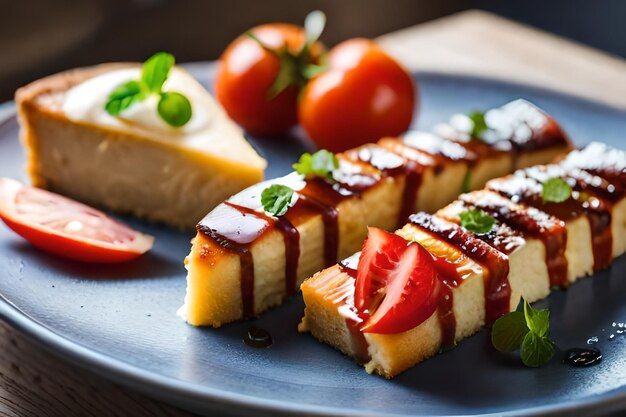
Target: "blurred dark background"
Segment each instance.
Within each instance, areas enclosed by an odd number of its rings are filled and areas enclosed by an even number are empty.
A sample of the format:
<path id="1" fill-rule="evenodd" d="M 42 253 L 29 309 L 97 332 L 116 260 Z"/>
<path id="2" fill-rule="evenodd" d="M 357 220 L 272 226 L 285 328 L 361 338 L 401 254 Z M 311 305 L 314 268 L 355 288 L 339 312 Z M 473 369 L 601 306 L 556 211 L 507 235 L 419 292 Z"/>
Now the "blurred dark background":
<path id="1" fill-rule="evenodd" d="M 182 0 L 0 0 L 0 101 L 10 100 L 17 87 L 41 76 L 69 68 L 109 61 L 129 60 L 142 61 L 158 49 L 174 53 L 179 62 L 217 59 L 227 44 L 239 34 L 257 24 L 274 21 L 301 23 L 307 12 L 319 8 L 328 14 L 328 24 L 322 39 L 330 46 L 346 38 L 358 36 L 372 37 L 471 8 L 483 9 L 572 39 L 626 58 L 626 1 L 622 0 L 394 0 L 225 0 L 220 1 Z"/>

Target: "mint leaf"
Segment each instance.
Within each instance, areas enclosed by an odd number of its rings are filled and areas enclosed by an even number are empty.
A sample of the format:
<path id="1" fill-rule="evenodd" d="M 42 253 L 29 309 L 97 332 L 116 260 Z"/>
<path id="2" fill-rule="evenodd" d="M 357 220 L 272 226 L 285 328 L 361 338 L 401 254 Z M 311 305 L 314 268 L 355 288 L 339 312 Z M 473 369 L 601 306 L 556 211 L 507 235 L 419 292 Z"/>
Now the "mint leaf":
<path id="1" fill-rule="evenodd" d="M 529 330 L 537 334 L 538 336 L 543 337 L 547 336 L 549 332 L 549 310 L 545 309 L 540 310 L 536 310 L 529 304 L 525 302 L 524 309 L 524 314 L 527 326 L 528 326 Z"/>
<path id="2" fill-rule="evenodd" d="M 542 337 L 531 331 L 526 334 L 522 343 L 520 355 L 523 364 L 529 367 L 538 367 L 548 362 L 554 356 L 554 347 L 552 342 L 546 337 Z"/>
<path id="3" fill-rule="evenodd" d="M 505 352 L 512 352 L 521 346 L 520 356 L 524 365 L 531 367 L 538 367 L 549 361 L 554 356 L 554 343 L 548 338 L 549 330 L 549 309 L 534 310 L 522 297 L 517 309 L 498 319 L 494 324 L 492 330 L 492 343 L 497 350 Z"/>
<path id="4" fill-rule="evenodd" d="M 105 106 L 105 110 L 111 115 L 116 116 L 136 102 L 145 100 L 150 95 L 160 95 L 157 107 L 157 112 L 164 121 L 174 127 L 180 127 L 187 123 L 192 117 L 192 107 L 190 102 L 183 94 L 176 92 L 161 92 L 162 88 L 175 63 L 175 58 L 171 54 L 160 52 L 151 57 L 143 64 L 141 80 L 132 80 L 118 87 L 111 93 Z"/>
<path id="5" fill-rule="evenodd" d="M 261 201 L 264 211 L 275 216 L 283 216 L 287 211 L 295 202 L 293 200 L 294 190 L 284 185 L 274 184 L 263 190 L 261 194 Z"/>
<path id="6" fill-rule="evenodd" d="M 524 313 L 518 311 L 514 311 L 497 319 L 493 325 L 491 337 L 493 346 L 499 351 L 504 352 L 512 352 L 518 349 L 524 338 L 529 331 L 524 314 Z"/>
<path id="7" fill-rule="evenodd" d="M 491 216 L 486 213 L 482 210 L 476 209 L 469 209 L 465 211 L 460 213 L 459 215 L 461 223 L 461 226 L 468 230 L 479 234 L 483 234 L 491 232 L 495 223 L 495 219 Z"/>
<path id="8" fill-rule="evenodd" d="M 537 311 L 536 315 L 533 321 L 532 326 L 529 326 L 531 329 L 533 331 L 543 338 L 549 336 L 549 328 L 550 324 L 549 323 L 550 311 L 547 309 L 543 309 L 538 311 Z"/>
<path id="9" fill-rule="evenodd" d="M 185 96 L 176 92 L 167 92 L 162 93 L 158 103 L 157 110 L 161 118 L 167 123 L 174 127 L 180 127 L 187 123 L 192 118 L 192 109 L 191 104 Z"/>
<path id="10" fill-rule="evenodd" d="M 129 81 L 113 90 L 109 97 L 105 106 L 105 110 L 111 115 L 116 116 L 136 102 L 144 100 L 147 96 L 147 92 L 144 86 L 139 81 Z"/>
<path id="11" fill-rule="evenodd" d="M 336 156 L 336 155 L 331 152 L 322 149 L 312 154 L 306 153 L 302 155 L 297 163 L 293 164 L 293 167 L 295 171 L 307 177 L 320 177 L 328 179 L 333 179 L 333 171 L 339 167 L 339 161 Z"/>
<path id="12" fill-rule="evenodd" d="M 163 52 L 158 52 L 148 59 L 143 65 L 141 80 L 148 88 L 152 92 L 157 94 L 161 92 L 162 87 L 175 63 L 175 59 L 173 55 Z"/>
<path id="13" fill-rule="evenodd" d="M 544 203 L 549 202 L 559 203 L 565 201 L 570 198 L 572 194 L 572 190 L 568 183 L 564 180 L 559 178 L 551 178 L 543 183 L 542 196 Z"/>
<path id="14" fill-rule="evenodd" d="M 488 127 L 485 120 L 485 112 L 476 111 L 469 114 L 468 116 L 473 123 L 473 127 L 470 136 L 475 139 L 481 139 L 484 132 L 488 130 Z"/>

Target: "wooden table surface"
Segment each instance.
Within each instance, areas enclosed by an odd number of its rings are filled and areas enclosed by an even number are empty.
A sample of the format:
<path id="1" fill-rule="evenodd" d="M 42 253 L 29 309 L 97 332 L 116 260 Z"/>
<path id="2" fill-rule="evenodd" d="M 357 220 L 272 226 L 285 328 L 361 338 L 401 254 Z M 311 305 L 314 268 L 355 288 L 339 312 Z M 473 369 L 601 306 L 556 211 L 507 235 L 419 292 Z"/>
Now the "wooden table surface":
<path id="1" fill-rule="evenodd" d="M 474 74 L 505 79 L 547 87 L 603 102 L 626 109 L 626 61 L 552 35 L 483 12 L 469 11 L 382 36 L 379 41 L 411 70 L 431 70 Z M 0 416 L 66 417 L 81 416 L 190 416 L 190 414 L 124 389 L 60 359 L 9 326 L 0 321 Z"/>

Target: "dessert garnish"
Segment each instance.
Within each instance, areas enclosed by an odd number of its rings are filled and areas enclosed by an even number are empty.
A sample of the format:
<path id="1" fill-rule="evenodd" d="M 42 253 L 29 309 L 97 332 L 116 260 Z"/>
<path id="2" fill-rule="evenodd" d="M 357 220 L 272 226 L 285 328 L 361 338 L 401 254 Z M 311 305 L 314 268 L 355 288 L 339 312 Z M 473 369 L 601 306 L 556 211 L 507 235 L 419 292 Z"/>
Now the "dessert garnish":
<path id="1" fill-rule="evenodd" d="M 542 188 L 542 197 L 544 203 L 548 202 L 559 203 L 563 202 L 567 200 L 571 197 L 572 193 L 572 189 L 570 185 L 564 180 L 560 178 L 550 178 L 543 183 Z"/>
<path id="2" fill-rule="evenodd" d="M 530 367 L 538 367 L 548 362 L 554 356 L 554 344 L 549 337 L 549 317 L 550 313 L 548 309 L 536 310 L 522 298 L 516 310 L 501 317 L 494 323 L 491 336 L 493 345 L 500 352 L 512 352 L 520 348 L 520 355 L 523 365 Z"/>
<path id="3" fill-rule="evenodd" d="M 298 173 L 303 175 L 307 178 L 318 177 L 324 178 L 329 180 L 333 180 L 333 171 L 339 167 L 339 161 L 335 154 L 326 150 L 322 149 L 313 154 L 305 153 L 301 156 L 298 162 L 293 165 L 294 170 Z"/>
<path id="4" fill-rule="evenodd" d="M 148 59 L 143 65 L 141 79 L 129 81 L 115 88 L 108 98 L 105 108 L 108 113 L 114 116 L 118 116 L 125 110 L 131 107 L 134 103 L 146 100 L 150 96 L 155 95 L 159 97 L 157 107 L 158 114 L 165 122 L 174 127 L 180 127 L 184 125 L 192 118 L 192 107 L 190 101 L 183 94 L 172 91 L 163 92 L 162 88 L 175 64 L 175 58 L 170 53 L 158 52 Z"/>
<path id="5" fill-rule="evenodd" d="M 290 207 L 292 207 L 297 199 L 297 194 L 294 194 L 294 190 L 287 186 L 279 184 L 274 184 L 262 190 L 261 197 L 261 201 L 264 211 L 270 214 L 278 217 L 284 215 Z"/>
<path id="6" fill-rule="evenodd" d="M 441 285 L 433 256 L 417 242 L 408 242 L 398 235 L 369 226 L 367 239 L 364 243 L 358 266 L 355 287 L 355 305 L 361 316 L 366 318 L 361 327 L 361 331 L 369 333 L 389 334 L 398 333 L 414 328 L 428 318 L 437 309 Z"/>
<path id="7" fill-rule="evenodd" d="M 470 231 L 479 234 L 485 234 L 491 232 L 495 223 L 495 218 L 480 209 L 468 209 L 459 214 L 461 226 Z"/>

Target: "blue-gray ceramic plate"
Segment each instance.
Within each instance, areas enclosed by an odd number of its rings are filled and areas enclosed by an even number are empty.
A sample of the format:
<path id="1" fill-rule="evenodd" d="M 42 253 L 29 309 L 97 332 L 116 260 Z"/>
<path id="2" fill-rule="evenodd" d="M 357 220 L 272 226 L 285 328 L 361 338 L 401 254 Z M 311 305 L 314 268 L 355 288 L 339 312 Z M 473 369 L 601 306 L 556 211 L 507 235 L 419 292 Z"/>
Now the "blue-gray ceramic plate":
<path id="1" fill-rule="evenodd" d="M 369 375 L 358 365 L 338 352 L 295 330 L 304 309 L 300 295 L 256 320 L 227 325 L 217 330 L 191 327 L 174 315 L 185 294 L 185 272 L 182 261 L 189 249 L 192 235 L 126 218 L 132 226 L 156 236 L 156 245 L 149 254 L 130 264 L 108 267 L 77 264 L 41 253 L 0 225 L 0 316 L 53 351 L 108 378 L 159 399 L 196 412 L 250 415 L 478 415 L 482 414 L 515 415 L 572 413 L 573 408 L 588 415 L 626 407 L 626 340 L 612 324 L 626 321 L 626 258 L 618 259 L 611 268 L 586 279 L 538 304 L 551 309 L 552 336 L 561 348 L 586 346 L 588 339 L 595 337 L 604 357 L 597 366 L 577 369 L 563 364 L 559 353 L 550 364 L 538 369 L 523 368 L 515 357 L 499 354 L 490 347 L 489 331 L 482 331 L 461 343 L 456 349 L 432 358 L 391 380 Z M 465 112 L 500 105 L 519 96 L 531 100 L 554 116 L 579 146 L 595 139 L 626 148 L 626 112 L 545 90 L 491 80 L 431 73 L 416 74 L 420 85 L 421 107 L 416 126 L 425 129 L 457 112 Z M 18 140 L 18 123 L 12 114 L 0 124 L 0 175 L 25 180 L 24 155 Z M 311 147 L 304 140 L 284 139 L 275 141 L 250 139 L 269 160 L 268 178 L 286 173 L 302 151 Z M 270 330 L 275 343 L 268 349 L 254 349 L 242 343 L 242 337 L 251 324 Z M 208 85 L 213 74 L 211 65 L 202 64 L 189 67 L 199 80 Z"/>

